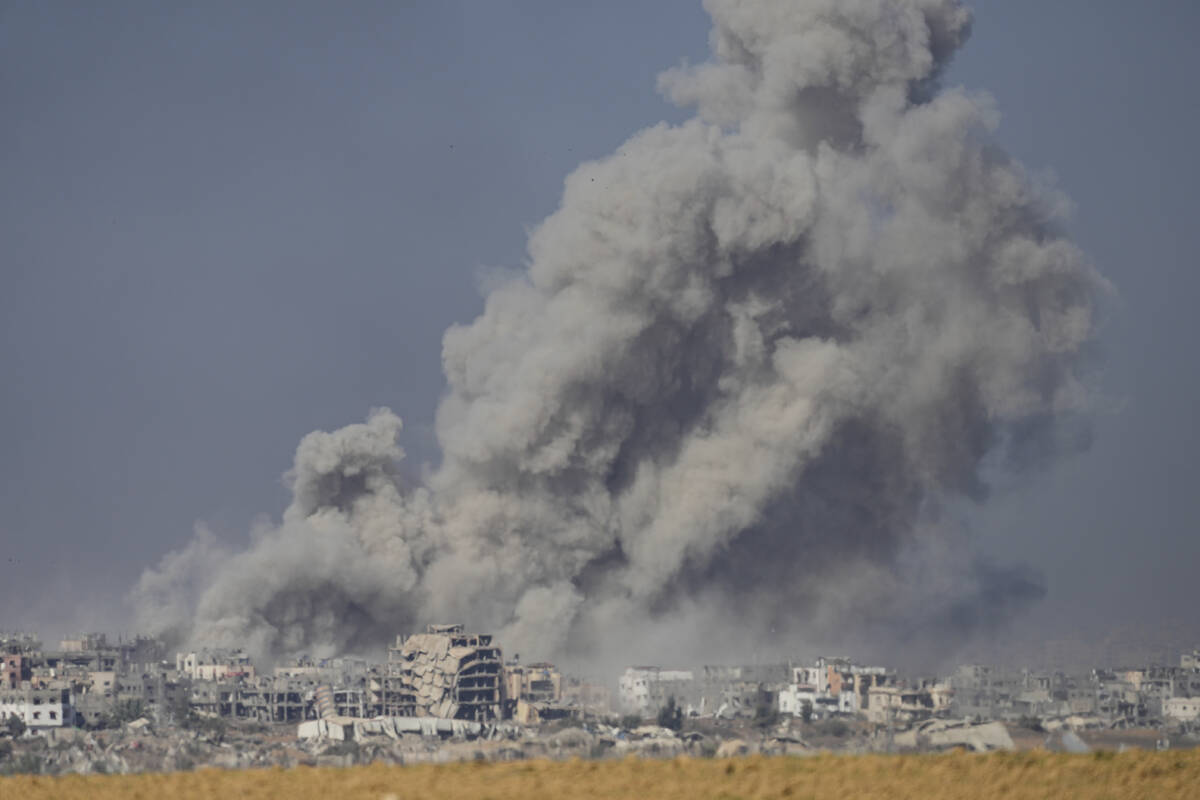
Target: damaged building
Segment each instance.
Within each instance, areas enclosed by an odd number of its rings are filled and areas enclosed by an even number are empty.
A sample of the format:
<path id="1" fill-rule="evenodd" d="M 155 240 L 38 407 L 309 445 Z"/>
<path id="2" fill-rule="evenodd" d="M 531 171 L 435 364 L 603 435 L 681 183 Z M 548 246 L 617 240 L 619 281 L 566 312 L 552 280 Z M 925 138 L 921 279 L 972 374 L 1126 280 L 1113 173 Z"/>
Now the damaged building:
<path id="1" fill-rule="evenodd" d="M 577 707 L 563 705 L 563 676 L 552 663 L 544 662 L 521 664 L 515 659 L 504 667 L 504 698 L 505 702 L 504 717 L 513 719 L 522 724 L 536 724 L 542 721 L 565 718 L 578 711 Z"/>
<path id="2" fill-rule="evenodd" d="M 507 699 L 538 704 L 558 703 L 562 698 L 563 690 L 561 674 L 552 663 L 544 662 L 522 664 L 514 662 L 505 666 L 505 682 Z"/>
<path id="3" fill-rule="evenodd" d="M 720 718 L 752 716 L 760 707 L 774 705 L 779 692 L 786 683 L 789 669 L 787 664 L 761 664 L 757 665 L 705 665 L 699 672 L 683 669 L 666 669 L 656 666 L 636 666 L 627 668 L 618 680 L 619 697 L 622 708 L 646 716 L 655 714 L 672 699 L 690 716 L 713 716 Z"/>
<path id="4" fill-rule="evenodd" d="M 426 633 L 398 637 L 395 646 L 388 650 L 387 670 L 383 688 L 384 714 L 388 716 L 424 716 L 479 721 L 488 721 L 500 718 L 503 710 L 503 663 L 500 649 L 493 645 L 491 634 L 467 634 L 461 624 L 427 626 Z"/>
<path id="5" fill-rule="evenodd" d="M 692 670 L 667 669 L 657 666 L 631 666 L 626 669 L 619 679 L 618 684 L 619 696 L 622 708 L 644 715 L 652 714 L 665 705 L 669 698 L 684 698 L 694 687 L 695 679 Z"/>

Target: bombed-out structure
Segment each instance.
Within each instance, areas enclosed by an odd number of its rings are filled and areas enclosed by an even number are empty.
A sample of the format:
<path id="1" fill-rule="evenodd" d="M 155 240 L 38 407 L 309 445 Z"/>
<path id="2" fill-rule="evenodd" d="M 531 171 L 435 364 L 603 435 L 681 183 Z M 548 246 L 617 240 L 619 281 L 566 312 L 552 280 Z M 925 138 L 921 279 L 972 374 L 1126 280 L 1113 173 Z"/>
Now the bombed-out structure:
<path id="1" fill-rule="evenodd" d="M 397 637 L 395 646 L 388 650 L 387 670 L 383 686 L 383 713 L 387 716 L 430 716 L 442 718 L 487 721 L 500 718 L 503 710 L 503 664 L 500 648 L 493 645 L 491 634 L 467 634 L 461 624 L 438 625 L 430 624 L 424 633 Z"/>

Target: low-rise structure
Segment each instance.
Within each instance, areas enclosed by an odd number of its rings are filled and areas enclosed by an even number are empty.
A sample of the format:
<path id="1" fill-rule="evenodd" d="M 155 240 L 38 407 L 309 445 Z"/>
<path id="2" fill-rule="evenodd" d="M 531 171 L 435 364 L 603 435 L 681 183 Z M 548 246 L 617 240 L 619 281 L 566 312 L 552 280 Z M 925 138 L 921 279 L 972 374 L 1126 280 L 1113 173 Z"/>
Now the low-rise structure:
<path id="1" fill-rule="evenodd" d="M 631 666 L 626 669 L 619 679 L 618 688 L 620 703 L 624 709 L 642 714 L 654 713 L 666 704 L 670 697 L 681 697 L 689 691 L 694 680 L 693 672 L 689 670 L 664 669 L 657 666 Z"/>
<path id="2" fill-rule="evenodd" d="M 1163 716 L 1173 720 L 1182 721 L 1193 721 L 1200 720 L 1200 698 L 1192 698 L 1176 697 L 1167 699 L 1163 703 Z"/>

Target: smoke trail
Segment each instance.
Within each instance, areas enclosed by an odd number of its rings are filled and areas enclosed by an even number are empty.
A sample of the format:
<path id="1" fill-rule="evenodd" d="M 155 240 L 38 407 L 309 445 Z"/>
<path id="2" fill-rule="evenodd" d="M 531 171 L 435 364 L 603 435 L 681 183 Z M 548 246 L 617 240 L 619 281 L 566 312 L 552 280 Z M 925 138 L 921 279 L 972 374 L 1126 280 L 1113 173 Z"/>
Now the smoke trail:
<path id="1" fill-rule="evenodd" d="M 259 530 L 249 551 L 225 559 L 200 597 L 190 633 L 196 641 L 250 643 L 262 652 L 335 651 L 367 646 L 425 620 L 458 620 L 499 632 L 506 647 L 526 652 L 557 653 L 692 620 L 750 631 L 829 630 L 845 624 L 978 627 L 1040 595 L 1040 581 L 1026 571 L 978 565 L 938 511 L 945 499 L 985 496 L 984 468 L 1053 455 L 1058 421 L 1086 410 L 1089 395 L 1078 374 L 1093 333 L 1093 305 L 1103 282 L 1057 228 L 1063 201 L 1031 180 L 990 138 L 997 118 L 987 97 L 937 86 L 938 75 L 969 33 L 969 13 L 953 0 L 711 1 L 713 60 L 660 75 L 661 91 L 697 115 L 679 127 L 661 124 L 634 135 L 611 157 L 581 165 L 567 180 L 561 207 L 530 235 L 528 272 L 494 289 L 476 321 L 447 330 L 442 354 L 448 389 L 436 419 L 444 463 L 424 486 L 408 487 L 396 477 L 398 417 L 379 409 L 363 424 L 304 437 L 290 473 L 294 498 L 280 524 Z M 162 591 L 161 569 L 145 574 L 134 598 Z M 187 556 L 172 555 L 165 568 L 182 570 Z"/>

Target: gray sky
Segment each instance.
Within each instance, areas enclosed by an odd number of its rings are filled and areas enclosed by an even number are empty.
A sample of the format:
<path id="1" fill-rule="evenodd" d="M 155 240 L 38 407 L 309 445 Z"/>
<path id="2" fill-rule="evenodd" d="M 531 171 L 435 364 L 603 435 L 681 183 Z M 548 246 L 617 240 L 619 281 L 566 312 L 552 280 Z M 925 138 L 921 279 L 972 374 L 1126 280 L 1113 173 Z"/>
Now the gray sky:
<path id="1" fill-rule="evenodd" d="M 431 421 L 442 388 L 441 332 L 479 313 L 481 271 L 524 264 L 525 231 L 557 206 L 564 176 L 581 160 L 608 154 L 636 129 L 685 116 L 655 93 L 655 74 L 681 60 L 706 58 L 708 21 L 697 1 L 582 5 L 545 2 L 286 4 L 4 3 L 0 11 L 0 241 L 4 242 L 0 310 L 0 628 L 120 628 L 128 615 L 121 598 L 143 569 L 186 541 L 200 519 L 231 543 L 243 543 L 255 514 L 277 515 L 287 499 L 279 477 L 304 433 L 360 421 L 371 406 L 388 405 L 404 417 L 410 462 L 437 460 Z M 985 506 L 966 510 L 984 551 L 1043 569 L 1051 591 L 1029 628 L 1056 633 L 1072 627 L 1194 616 L 1200 579 L 1200 505 L 1192 460 L 1200 441 L 1190 415 L 1200 392 L 1196 357 L 1197 209 L 1200 59 L 1191 41 L 1200 13 L 1193 2 L 975 2 L 975 32 L 946 79 L 996 96 L 1001 144 L 1031 169 L 1051 171 L 1076 204 L 1071 233 L 1118 289 L 1102 334 L 1106 398 L 1089 452 L 998 490 Z"/>

